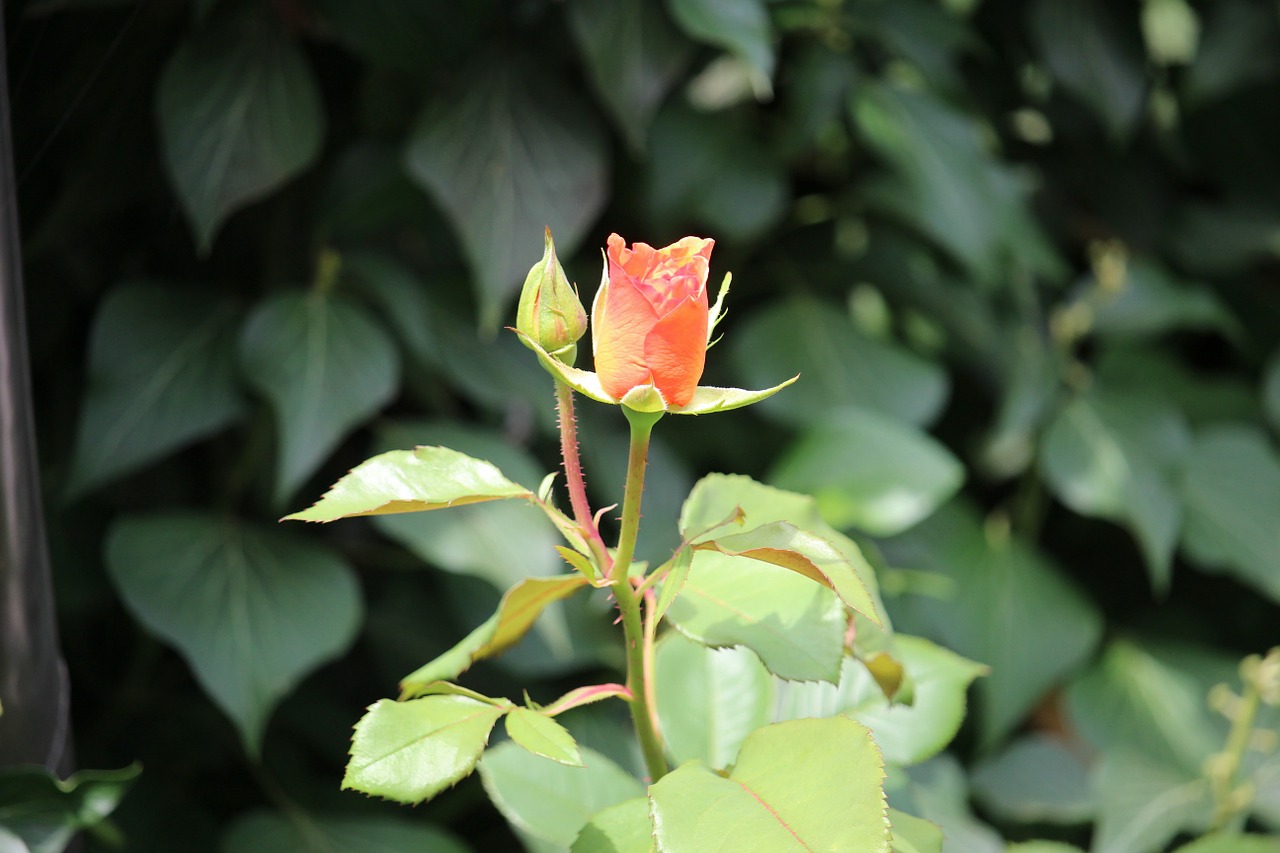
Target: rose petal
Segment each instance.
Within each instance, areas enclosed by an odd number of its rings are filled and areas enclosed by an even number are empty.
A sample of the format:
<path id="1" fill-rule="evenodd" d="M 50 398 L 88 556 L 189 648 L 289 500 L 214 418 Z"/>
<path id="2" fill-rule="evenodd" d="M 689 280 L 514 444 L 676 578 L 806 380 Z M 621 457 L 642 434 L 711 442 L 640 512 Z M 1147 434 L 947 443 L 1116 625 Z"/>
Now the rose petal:
<path id="1" fill-rule="evenodd" d="M 678 407 L 688 404 L 695 393 L 704 368 L 707 345 L 706 335 L 709 311 L 704 292 L 700 298 L 691 296 L 655 323 L 644 340 L 644 358 L 655 385 L 669 404 Z"/>

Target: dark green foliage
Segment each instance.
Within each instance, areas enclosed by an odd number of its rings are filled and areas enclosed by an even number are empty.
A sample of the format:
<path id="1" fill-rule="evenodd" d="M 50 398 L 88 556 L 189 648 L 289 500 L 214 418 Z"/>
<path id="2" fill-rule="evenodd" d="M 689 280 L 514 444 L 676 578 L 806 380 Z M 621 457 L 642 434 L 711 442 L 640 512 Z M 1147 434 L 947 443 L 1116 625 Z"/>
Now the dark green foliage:
<path id="1" fill-rule="evenodd" d="M 665 560 L 687 486 L 708 471 L 740 472 L 816 495 L 828 521 L 868 545 L 881 536 L 880 588 L 894 623 L 992 669 L 976 681 L 966 725 L 951 752 L 911 768 L 889 805 L 942 824 L 957 851 L 999 850 L 999 836 L 1152 851 L 1203 831 L 1212 806 L 1200 764 L 1224 744 L 1226 724 L 1205 702 L 1213 683 L 1235 681 L 1234 661 L 1280 640 L 1280 43 L 1277 6 L 1262 0 L 666 0 L 29 2 L 5 6 L 40 450 L 81 767 L 144 766 L 112 818 L 131 850 L 308 850 L 370 838 L 368 850 L 515 848 L 476 778 L 417 811 L 338 792 L 353 721 L 401 678 L 479 625 L 513 581 L 563 572 L 546 519 L 497 502 L 450 514 L 271 529 L 365 457 L 392 447 L 443 444 L 491 459 L 528 489 L 557 466 L 551 381 L 508 331 L 517 286 L 541 255 L 544 225 L 589 305 L 608 233 L 662 245 L 690 232 L 716 238 L 712 279 L 734 272 L 724 343 L 709 351 L 706 384 L 761 388 L 801 372 L 800 382 L 752 411 L 664 420 L 656 433 L 640 555 Z M 614 681 L 619 657 L 603 596 L 554 604 L 520 647 L 467 673 L 477 691 L 548 702 L 585 677 Z M 594 506 L 620 501 L 623 418 L 583 400 L 584 457 Z M 620 779 L 635 757 L 617 748 L 616 702 L 571 711 L 561 722 Z M 1260 780 L 1249 829 L 1280 831 L 1280 759 L 1251 753 L 1244 770 Z M 524 815 L 519 768 L 504 750 L 480 767 L 504 814 Z M 534 850 L 566 849 L 554 826 L 517 829 Z M 1140 825 L 1143 802 L 1171 792 L 1187 803 Z M 619 782 L 600 807 L 641 793 Z M 838 618 L 825 641 L 839 655 Z"/>

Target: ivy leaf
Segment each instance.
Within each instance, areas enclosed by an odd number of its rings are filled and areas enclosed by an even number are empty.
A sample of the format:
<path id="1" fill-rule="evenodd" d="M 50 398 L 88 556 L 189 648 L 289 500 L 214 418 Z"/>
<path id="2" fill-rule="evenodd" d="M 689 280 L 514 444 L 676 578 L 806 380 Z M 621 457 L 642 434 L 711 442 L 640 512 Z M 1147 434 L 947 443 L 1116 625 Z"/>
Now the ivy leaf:
<path id="1" fill-rule="evenodd" d="M 1059 411 L 1048 427 L 1041 446 L 1040 466 L 1049 487 L 1068 506 L 1081 514 L 1119 520 L 1132 530 L 1143 552 L 1153 587 L 1162 593 L 1168 590 L 1173 555 L 1183 514 L 1173 475 L 1183 460 L 1191 441 L 1190 429 L 1179 411 L 1169 405 L 1132 395 L 1089 394 L 1072 400 Z"/>
<path id="2" fill-rule="evenodd" d="M 953 502 L 907 533 L 882 543 L 893 564 L 935 571 L 953 582 L 954 596 L 943 599 L 914 596 L 902 598 L 904 606 L 895 616 L 899 629 L 930 636 L 964 656 L 991 666 L 991 673 L 975 686 L 984 711 L 978 719 L 980 743 L 989 747 L 1010 731 L 1048 690 L 1088 658 L 1101 637 L 1102 619 L 1094 604 L 1038 552 L 1024 542 L 987 531 L 969 509 Z M 1032 645 L 1023 640 L 1031 633 L 1040 639 Z"/>
<path id="3" fill-rule="evenodd" d="M 402 702 L 384 699 L 374 704 L 356 725 L 349 762 L 341 787 L 404 803 L 417 803 L 428 799 L 468 775 L 478 762 L 494 725 L 507 709 L 464 696 L 438 695 Z"/>
<path id="4" fill-rule="evenodd" d="M 667 6 L 676 22 L 688 35 L 703 42 L 727 49 L 748 64 L 755 73 L 753 85 L 758 95 L 767 95 L 771 92 L 770 81 L 774 68 L 775 58 L 772 46 L 772 27 L 764 0 L 667 0 Z"/>
<path id="5" fill-rule="evenodd" d="M 274 529 L 261 529 L 211 515 L 192 512 L 166 512 L 121 518 L 112 528 L 106 541 L 106 562 L 112 579 L 131 612 L 148 630 L 179 649 L 207 693 L 232 718 L 248 751 L 256 756 L 267 720 L 276 704 L 311 670 L 342 653 L 353 640 L 362 618 L 361 594 L 351 567 L 339 555 L 302 537 Z"/>
<path id="6" fill-rule="evenodd" d="M 402 698 L 416 695 L 433 682 L 453 679 L 469 668 L 474 661 L 497 655 L 514 645 L 526 634 L 546 607 L 569 596 L 589 582 L 580 573 L 549 578 L 527 578 L 507 591 L 493 615 L 450 650 L 404 678 L 401 683 Z"/>
<path id="7" fill-rule="evenodd" d="M 812 425 L 781 455 L 769 479 L 783 488 L 814 495 L 825 519 L 839 529 L 855 527 L 878 536 L 894 535 L 919 522 L 956 493 L 964 479 L 964 467 L 945 447 L 911 425 L 868 409 L 845 408 Z"/>
<path id="8" fill-rule="evenodd" d="M 232 212 L 274 191 L 316 160 L 326 126 L 320 94 L 300 51 L 267 9 L 219 19 L 201 30 L 179 47 L 161 74 L 157 105 L 164 162 L 194 229 L 201 252 L 207 252 L 220 225 Z"/>
<path id="9" fill-rule="evenodd" d="M 387 451 L 363 462 L 341 479 L 312 507 L 286 516 L 286 520 L 326 522 L 348 517 L 433 510 L 492 500 L 532 497 L 532 493 L 522 486 L 509 480 L 492 464 L 445 447 L 419 447 L 412 450 Z"/>
<path id="10" fill-rule="evenodd" d="M 1248 426 L 1223 425 L 1209 428 L 1197 436 L 1187 457 L 1181 490 L 1187 512 L 1182 541 L 1191 558 L 1204 567 L 1228 572 L 1280 603 L 1280 529 L 1275 521 L 1280 517 L 1280 459 L 1261 430 Z"/>
<path id="11" fill-rule="evenodd" d="M 0 770 L 0 852 L 9 853 L 61 853 L 80 830 L 99 828 L 106 822 L 142 770 L 135 765 L 114 771 L 79 771 L 64 781 L 45 768 L 36 766 L 11 766 Z"/>
<path id="12" fill-rule="evenodd" d="M 278 428 L 279 444 L 275 495 L 279 503 L 285 502 L 349 432 L 392 400 L 399 383 L 399 356 L 388 332 L 358 305 L 342 297 L 316 293 L 289 292 L 271 297 L 258 305 L 249 318 L 240 338 L 240 362 L 247 380 L 271 402 Z"/>
<path id="13" fill-rule="evenodd" d="M 222 429 L 243 415 L 245 405 L 236 381 L 231 306 L 215 295 L 156 284 L 132 283 L 114 288 L 104 300 L 92 330 L 86 400 L 78 431 L 69 489 L 76 494 L 136 469 L 191 442 Z"/>
<path id="14" fill-rule="evenodd" d="M 506 57 L 486 62 L 465 76 L 458 90 L 428 106 L 411 133 L 405 155 L 410 177 L 430 193 L 452 222 L 475 276 L 483 327 L 497 326 L 505 302 L 526 275 L 532 258 L 540 251 L 544 228 L 550 227 L 564 256 L 571 256 L 605 202 L 608 183 L 608 154 L 598 125 L 584 108 L 531 61 Z"/>
<path id="15" fill-rule="evenodd" d="M 654 833 L 660 849 L 672 851 L 722 849 L 750 853 L 776 853 L 780 851 L 852 849 L 869 853 L 888 853 L 890 846 L 886 806 L 881 786 L 884 776 L 883 763 L 867 728 L 852 720 L 838 717 L 781 722 L 758 730 L 745 740 L 728 779 L 711 771 L 699 762 L 686 763 L 650 787 Z"/>
<path id="16" fill-rule="evenodd" d="M 645 0 L 576 0 L 568 6 L 569 24 L 595 90 L 634 152 L 642 152 L 650 123 L 660 104 L 691 57 L 691 45 L 677 34 L 658 4 Z"/>

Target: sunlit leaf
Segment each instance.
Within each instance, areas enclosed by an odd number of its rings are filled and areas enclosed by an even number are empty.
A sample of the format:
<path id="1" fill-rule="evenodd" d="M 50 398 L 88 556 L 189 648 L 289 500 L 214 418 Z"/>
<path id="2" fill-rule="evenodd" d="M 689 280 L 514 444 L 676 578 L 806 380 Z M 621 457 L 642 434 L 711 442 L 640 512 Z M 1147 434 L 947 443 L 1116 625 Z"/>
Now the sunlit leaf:
<path id="1" fill-rule="evenodd" d="M 402 702 L 384 699 L 374 704 L 356 725 L 349 762 L 341 787 L 405 803 L 416 803 L 430 798 L 470 773 L 479 759 L 495 723 L 505 713 L 505 709 L 464 696 L 439 695 Z"/>
<path id="2" fill-rule="evenodd" d="M 531 497 L 531 492 L 506 478 L 494 465 L 445 447 L 422 446 L 412 450 L 388 451 L 363 462 L 341 479 L 313 507 L 285 516 L 289 520 L 329 522 L 340 518 L 368 515 L 424 511 L 459 506 L 484 501 Z"/>
<path id="3" fill-rule="evenodd" d="M 754 653 L 744 648 L 713 649 L 672 632 L 663 637 L 657 646 L 655 669 L 655 689 L 661 726 L 667 746 L 677 763 L 696 758 L 716 770 L 730 767 L 746 735 L 771 721 L 774 683 Z"/>
<path id="4" fill-rule="evenodd" d="M 202 686 L 234 722 L 248 751 L 257 754 L 268 718 L 278 702 L 311 670 L 342 653 L 354 638 L 362 618 L 362 597 L 351 567 L 340 555 L 290 531 L 246 526 L 231 519 L 194 512 L 161 512 L 122 518 L 115 523 L 106 541 L 106 562 L 113 581 L 132 613 L 146 628 L 181 651 Z"/>
<path id="5" fill-rule="evenodd" d="M 685 635 L 711 647 L 743 645 L 755 652 L 770 671 L 785 679 L 837 681 L 839 674 L 845 626 L 844 608 L 834 593 L 808 580 L 748 558 L 728 556 L 710 550 L 696 553 L 690 574 L 679 597 L 671 605 L 667 618 Z"/>
<path id="6" fill-rule="evenodd" d="M 606 808 L 594 815 L 581 830 L 571 849 L 571 853 L 649 853 L 656 849 L 650 821 L 648 798 L 637 797 Z"/>
<path id="7" fill-rule="evenodd" d="M 505 720 L 506 730 L 511 740 L 536 755 L 567 765 L 577 767 L 583 766 L 578 746 L 569 732 L 551 718 L 527 708 L 516 707 L 509 712 Z"/>
<path id="8" fill-rule="evenodd" d="M 267 9 L 263 9 L 217 19 L 182 44 L 161 73 L 157 109 L 165 165 L 193 226 L 201 250 L 207 252 L 219 227 L 229 214 L 270 193 L 310 165 L 319 153 L 325 125 L 320 93 L 300 51 Z"/>
<path id="9" fill-rule="evenodd" d="M 746 853 L 835 849 L 872 853 L 889 853 L 889 828 L 881 785 L 884 775 L 882 760 L 868 730 L 852 720 L 839 717 L 790 721 L 759 729 L 745 740 L 728 778 L 718 775 L 699 762 L 686 763 L 649 788 L 655 834 L 660 849 L 673 851 L 727 849 Z"/>
<path id="10" fill-rule="evenodd" d="M 944 838 L 940 827 L 931 822 L 900 811 L 891 807 L 888 811 L 888 819 L 891 826 L 891 846 L 893 853 L 942 853 Z"/>

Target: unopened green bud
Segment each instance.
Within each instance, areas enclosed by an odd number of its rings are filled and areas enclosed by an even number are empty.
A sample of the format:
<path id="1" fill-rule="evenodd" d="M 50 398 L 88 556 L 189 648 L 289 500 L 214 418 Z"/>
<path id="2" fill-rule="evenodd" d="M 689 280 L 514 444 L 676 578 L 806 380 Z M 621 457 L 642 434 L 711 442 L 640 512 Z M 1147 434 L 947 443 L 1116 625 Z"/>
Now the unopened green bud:
<path id="1" fill-rule="evenodd" d="M 517 329 L 523 334 L 535 341 L 548 353 L 561 362 L 572 365 L 576 357 L 576 344 L 585 334 L 587 327 L 587 315 L 575 288 L 571 286 L 556 256 L 550 230 L 546 229 L 544 256 L 531 270 L 523 286 L 517 313 Z"/>

